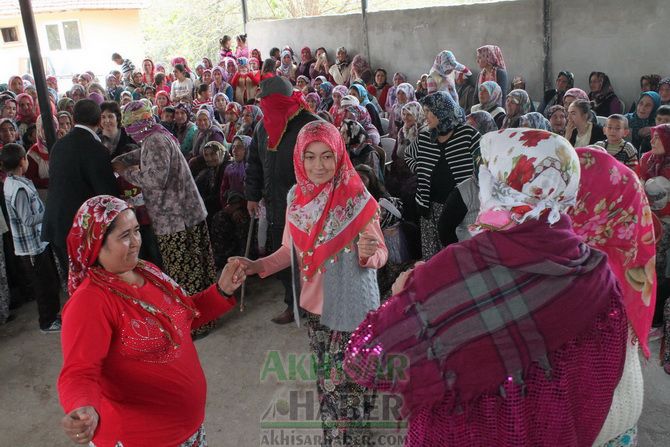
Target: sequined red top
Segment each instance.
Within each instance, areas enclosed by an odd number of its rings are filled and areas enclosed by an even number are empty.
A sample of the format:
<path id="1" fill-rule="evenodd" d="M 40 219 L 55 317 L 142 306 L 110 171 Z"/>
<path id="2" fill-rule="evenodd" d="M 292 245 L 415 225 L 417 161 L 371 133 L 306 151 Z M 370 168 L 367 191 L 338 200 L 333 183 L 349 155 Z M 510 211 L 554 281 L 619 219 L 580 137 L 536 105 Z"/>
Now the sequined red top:
<path id="1" fill-rule="evenodd" d="M 59 397 L 66 413 L 83 406 L 94 406 L 101 417 L 93 441 L 97 447 L 114 447 L 119 440 L 124 447 L 163 446 L 178 446 L 196 431 L 203 422 L 206 398 L 206 383 L 196 350 L 190 336 L 190 330 L 214 319 L 235 306 L 235 298 L 226 299 L 220 295 L 214 286 L 189 298 L 193 302 L 185 304 L 196 307 L 202 315 L 193 321 L 191 311 L 180 305 L 147 280 L 139 290 L 144 301 L 165 311 L 174 323 L 182 341 L 177 348 L 164 336 L 156 319 L 151 314 L 92 283 L 86 279 L 63 308 L 62 344 L 64 363 L 58 382 Z"/>

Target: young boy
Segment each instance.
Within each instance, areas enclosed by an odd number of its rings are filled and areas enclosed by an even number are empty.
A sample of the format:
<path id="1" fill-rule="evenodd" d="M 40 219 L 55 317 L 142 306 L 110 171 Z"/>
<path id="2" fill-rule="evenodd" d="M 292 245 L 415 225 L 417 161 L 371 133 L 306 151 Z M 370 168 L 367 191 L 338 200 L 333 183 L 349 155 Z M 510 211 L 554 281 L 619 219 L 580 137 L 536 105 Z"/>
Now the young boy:
<path id="1" fill-rule="evenodd" d="M 172 133 L 174 130 L 174 120 L 175 110 L 173 106 L 167 106 L 163 108 L 160 118 L 160 124 Z"/>
<path id="2" fill-rule="evenodd" d="M 625 141 L 625 137 L 629 134 L 628 121 L 625 116 L 618 114 L 614 114 L 609 116 L 603 130 L 608 140 L 596 142 L 595 145 L 605 148 L 609 154 L 636 172 L 639 163 L 638 154 L 634 146 L 629 142 Z"/>
<path id="3" fill-rule="evenodd" d="M 117 65 L 121 65 L 121 69 L 123 77 L 123 80 L 126 85 L 130 84 L 131 80 L 131 76 L 135 68 L 134 64 L 129 59 L 125 59 L 118 53 L 113 53 L 112 57 L 112 61 L 114 61 Z"/>
<path id="4" fill-rule="evenodd" d="M 44 213 L 44 206 L 32 182 L 23 176 L 29 165 L 24 148 L 17 144 L 6 144 L 0 153 L 0 162 L 4 171 L 8 174 L 3 190 L 8 212 L 15 253 L 19 260 L 20 273 L 26 293 L 37 301 L 40 330 L 44 333 L 60 332 L 61 322 L 59 315 L 60 303 L 60 283 L 52 252 L 47 242 L 41 241 L 41 225 Z"/>
<path id="5" fill-rule="evenodd" d="M 657 126 L 663 124 L 670 124 L 670 105 L 663 105 L 658 108 L 655 120 L 655 123 Z"/>

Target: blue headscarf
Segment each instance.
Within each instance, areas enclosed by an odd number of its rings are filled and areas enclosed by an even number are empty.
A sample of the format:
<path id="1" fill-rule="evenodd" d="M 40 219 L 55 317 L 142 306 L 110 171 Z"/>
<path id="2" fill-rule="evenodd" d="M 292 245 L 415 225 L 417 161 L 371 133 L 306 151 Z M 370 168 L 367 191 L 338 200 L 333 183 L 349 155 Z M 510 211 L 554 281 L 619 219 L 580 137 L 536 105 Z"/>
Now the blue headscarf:
<path id="1" fill-rule="evenodd" d="M 650 97 L 653 102 L 653 107 L 649 116 L 644 119 L 638 117 L 637 110 L 631 113 L 625 115 L 628 120 L 628 124 L 631 134 L 631 143 L 639 150 L 644 138 L 639 136 L 639 130 L 646 127 L 655 126 L 655 121 L 656 113 L 661 104 L 661 98 L 659 94 L 653 91 L 642 92 L 639 99 L 638 103 L 646 96 Z"/>
<path id="2" fill-rule="evenodd" d="M 326 81 L 320 84 L 319 88 L 321 88 L 325 91 L 325 95 L 323 99 L 330 98 L 334 87 L 330 82 Z"/>
<path id="3" fill-rule="evenodd" d="M 368 93 L 365 87 L 359 84 L 353 84 L 352 83 L 351 88 L 355 88 L 358 92 L 358 94 L 360 98 L 360 105 L 364 107 L 368 104 L 370 104 L 370 102 L 368 98 Z"/>
<path id="4" fill-rule="evenodd" d="M 431 141 L 436 142 L 438 135 L 445 135 L 457 126 L 465 123 L 465 114 L 463 109 L 456 103 L 448 92 L 444 91 L 439 91 L 426 96 L 421 99 L 420 103 L 437 117 L 439 121 L 438 125 L 435 129 L 431 129 Z"/>

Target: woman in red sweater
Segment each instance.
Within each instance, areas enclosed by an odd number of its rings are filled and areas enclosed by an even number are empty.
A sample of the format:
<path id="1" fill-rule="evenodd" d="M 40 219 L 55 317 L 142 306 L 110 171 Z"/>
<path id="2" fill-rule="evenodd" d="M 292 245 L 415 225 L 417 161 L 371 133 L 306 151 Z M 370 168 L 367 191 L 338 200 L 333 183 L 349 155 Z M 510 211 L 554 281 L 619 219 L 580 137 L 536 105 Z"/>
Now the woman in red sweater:
<path id="1" fill-rule="evenodd" d="M 193 296 L 187 296 L 183 289 L 152 264 L 137 258 L 141 242 L 138 223 L 133 212 L 124 201 L 110 196 L 96 196 L 85 202 L 78 211 L 67 240 L 70 259 L 69 289 L 71 297 L 63 310 L 62 344 L 64 363 L 58 382 L 60 400 L 66 414 L 62 420 L 63 430 L 75 443 L 103 447 L 141 447 L 145 446 L 186 447 L 205 446 L 203 424 L 206 396 L 206 382 L 190 333 L 194 329 L 214 319 L 234 307 L 233 293 L 246 277 L 237 262 L 228 263 L 216 284 Z"/>

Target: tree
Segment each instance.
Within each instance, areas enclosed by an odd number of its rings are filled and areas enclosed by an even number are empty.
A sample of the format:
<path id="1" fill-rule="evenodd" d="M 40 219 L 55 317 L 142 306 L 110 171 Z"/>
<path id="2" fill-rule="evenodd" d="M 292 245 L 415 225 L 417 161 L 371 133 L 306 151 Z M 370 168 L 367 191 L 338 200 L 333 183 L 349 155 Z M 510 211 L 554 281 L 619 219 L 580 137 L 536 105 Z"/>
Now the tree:
<path id="1" fill-rule="evenodd" d="M 219 39 L 225 34 L 233 36 L 242 33 L 243 25 L 240 1 L 222 0 L 212 0 L 204 6 L 196 6 L 184 1 L 178 2 L 167 2 L 163 0 L 152 0 L 149 6 L 141 12 L 141 22 L 147 55 L 156 62 L 169 62 L 175 56 L 185 57 L 192 67 L 204 57 L 209 57 L 215 65 L 219 60 Z"/>
<path id="2" fill-rule="evenodd" d="M 282 19 L 324 15 L 343 14 L 360 12 L 361 8 L 361 0 L 247 0 L 247 4 L 249 12 L 249 20 L 259 20 Z"/>

